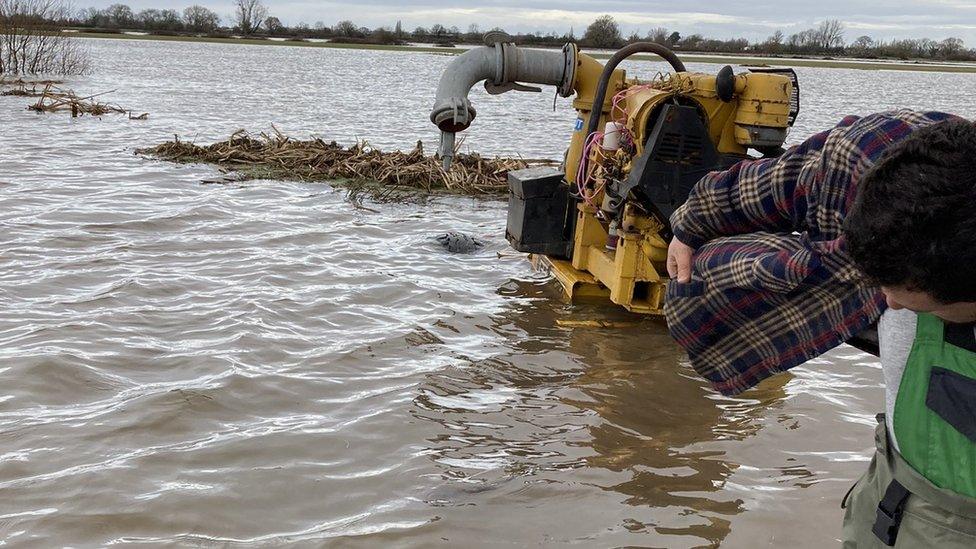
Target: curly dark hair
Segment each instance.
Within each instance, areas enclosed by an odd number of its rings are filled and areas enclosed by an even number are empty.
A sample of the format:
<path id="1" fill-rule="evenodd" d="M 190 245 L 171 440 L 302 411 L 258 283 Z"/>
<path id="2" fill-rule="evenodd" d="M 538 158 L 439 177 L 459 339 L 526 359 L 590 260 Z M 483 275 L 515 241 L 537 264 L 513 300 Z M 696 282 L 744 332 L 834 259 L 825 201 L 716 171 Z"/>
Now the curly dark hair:
<path id="1" fill-rule="evenodd" d="M 861 177 L 855 201 L 845 220 L 844 231 L 848 250 L 855 264 L 874 284 L 923 291 L 942 303 L 976 302 L 976 125 L 970 121 L 953 119 L 922 128 L 884 153 L 880 160 Z"/>

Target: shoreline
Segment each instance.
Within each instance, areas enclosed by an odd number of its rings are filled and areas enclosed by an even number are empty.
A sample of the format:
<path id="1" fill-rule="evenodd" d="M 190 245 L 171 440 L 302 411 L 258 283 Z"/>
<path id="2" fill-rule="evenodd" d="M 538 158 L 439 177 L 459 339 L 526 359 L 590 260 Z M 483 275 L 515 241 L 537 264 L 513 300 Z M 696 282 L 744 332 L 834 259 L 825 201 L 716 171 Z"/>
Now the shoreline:
<path id="1" fill-rule="evenodd" d="M 852 69 L 869 70 L 889 70 L 927 72 L 976 73 L 976 64 L 868 60 L 850 59 L 827 59 L 776 57 L 749 55 L 699 53 L 676 53 L 682 60 L 690 63 L 756 65 Z M 451 48 L 427 46 L 408 46 L 365 44 L 353 44 L 248 38 L 229 38 L 184 36 L 116 34 L 111 33 L 69 32 L 69 36 L 81 38 L 127 40 L 190 42 L 263 46 L 281 46 L 390 51 L 459 55 L 466 52 L 468 48 Z M 602 52 L 587 52 L 596 59 L 608 59 L 613 54 Z M 630 59 L 646 61 L 659 59 L 655 56 L 635 55 Z"/>

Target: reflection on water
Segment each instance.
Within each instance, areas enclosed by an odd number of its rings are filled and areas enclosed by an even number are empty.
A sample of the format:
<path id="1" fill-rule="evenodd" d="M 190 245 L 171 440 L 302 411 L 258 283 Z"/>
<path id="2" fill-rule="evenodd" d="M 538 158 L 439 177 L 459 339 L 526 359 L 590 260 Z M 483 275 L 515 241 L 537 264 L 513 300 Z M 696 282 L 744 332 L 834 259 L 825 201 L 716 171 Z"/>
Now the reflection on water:
<path id="1" fill-rule="evenodd" d="M 360 136 L 381 147 L 405 147 L 438 137 L 426 117 L 437 77 L 451 58 L 415 53 L 105 40 L 90 42 L 99 71 L 69 84 L 82 94 L 117 89 L 110 100 L 152 115 L 148 121 L 40 116 L 25 110 L 24 98 L 0 97 L 0 481 L 0 544 L 31 546 L 155 545 L 392 547 L 570 545 L 589 547 L 822 547 L 834 544 L 840 529 L 839 498 L 867 463 L 874 414 L 882 405 L 877 361 L 845 346 L 736 400 L 716 396 L 690 371 L 658 320 L 618 329 L 570 328 L 565 319 L 635 319 L 615 309 L 567 305 L 504 240 L 504 203 L 444 197 L 417 204 L 374 204 L 358 209 L 326 185 L 258 181 L 235 185 L 201 185 L 217 172 L 211 167 L 162 163 L 136 157 L 130 151 L 181 135 L 205 143 L 243 128 L 350 141 Z M 908 105 L 976 115 L 976 102 L 955 92 L 970 85 L 971 75 L 799 69 L 805 102 L 793 141 L 846 115 Z M 488 95 L 478 88 L 472 97 L 480 113 L 466 144 L 480 153 L 559 157 L 575 117 L 566 100 L 553 107 L 549 94 Z M 450 229 L 476 235 L 488 244 L 475 255 L 447 255 L 430 237 Z M 663 65 L 628 64 L 646 79 Z"/>
<path id="2" fill-rule="evenodd" d="M 660 321 L 648 320 L 609 308 L 560 306 L 552 287 L 535 280 L 514 280 L 500 289 L 500 295 L 530 297 L 491 319 L 495 333 L 513 342 L 511 351 L 446 372 L 431 373 L 416 400 L 416 417 L 441 424 L 445 429 L 430 441 L 431 459 L 443 467 L 443 478 L 452 481 L 428 496 L 427 502 L 439 506 L 477 506 L 481 494 L 508 485 L 534 485 L 543 482 L 547 493 L 574 490 L 580 476 L 588 477 L 591 487 L 619 494 L 621 504 L 640 508 L 639 514 L 622 508 L 613 523 L 623 543 L 629 533 L 670 546 L 720 543 L 730 533 L 732 517 L 744 511 L 742 500 L 723 492 L 726 481 L 738 467 L 714 442 L 742 442 L 758 432 L 757 416 L 786 396 L 784 386 L 790 376 L 783 376 L 749 395 L 752 399 L 724 399 L 703 388 L 692 372 L 678 366 L 683 357 Z M 623 321 L 643 320 L 636 326 L 622 329 L 558 328 L 560 318 L 618 318 Z M 634 517 L 654 516 L 646 522 Z"/>

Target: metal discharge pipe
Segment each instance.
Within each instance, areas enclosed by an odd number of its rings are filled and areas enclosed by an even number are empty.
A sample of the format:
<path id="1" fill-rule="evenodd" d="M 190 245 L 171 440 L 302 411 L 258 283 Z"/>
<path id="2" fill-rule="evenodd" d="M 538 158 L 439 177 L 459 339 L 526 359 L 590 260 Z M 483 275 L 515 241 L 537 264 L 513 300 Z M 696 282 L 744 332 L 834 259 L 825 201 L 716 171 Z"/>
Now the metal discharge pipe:
<path id="1" fill-rule="evenodd" d="M 524 86 L 518 83 L 529 83 L 558 86 L 560 95 L 567 98 L 574 93 L 573 84 L 576 62 L 576 48 L 568 45 L 561 51 L 549 51 L 520 48 L 509 42 L 497 42 L 492 45 L 473 49 L 459 56 L 450 63 L 441 77 L 430 119 L 442 131 L 439 152 L 444 162 L 445 169 L 449 167 L 454 156 L 455 134 L 468 128 L 476 116 L 476 112 L 468 97 L 469 90 L 480 81 L 484 81 L 488 93 L 498 94 L 510 91 L 541 91 L 540 89 Z"/>

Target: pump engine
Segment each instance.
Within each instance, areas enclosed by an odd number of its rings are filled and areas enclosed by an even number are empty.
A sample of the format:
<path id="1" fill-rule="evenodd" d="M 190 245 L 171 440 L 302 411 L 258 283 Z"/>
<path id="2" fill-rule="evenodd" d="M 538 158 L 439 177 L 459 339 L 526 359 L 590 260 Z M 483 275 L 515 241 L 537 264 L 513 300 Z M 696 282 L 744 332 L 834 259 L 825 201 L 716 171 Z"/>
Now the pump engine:
<path id="1" fill-rule="evenodd" d="M 454 152 L 454 134 L 469 127 L 477 113 L 466 96 L 471 87 L 482 80 L 490 94 L 511 91 L 540 91 L 524 84 L 553 84 L 564 98 L 575 94 L 573 106 L 579 112 L 562 169 L 534 168 L 509 173 L 510 197 L 506 237 L 515 249 L 529 253 L 536 265 L 551 272 L 571 299 L 603 298 L 637 313 L 662 314 L 667 280 L 665 261 L 670 238 L 669 215 L 686 200 L 694 184 L 709 172 L 726 168 L 753 155 L 778 155 L 799 110 L 799 86 L 792 69 L 754 69 L 736 75 L 729 65 L 714 74 L 689 72 L 671 50 L 654 43 L 635 43 L 620 50 L 604 65 L 569 43 L 559 52 L 518 48 L 503 34 L 486 35 L 487 46 L 469 51 L 451 62 L 441 79 L 431 119 L 442 131 L 440 154 L 448 167 Z M 617 65 L 636 53 L 653 53 L 667 60 L 673 71 L 646 81 L 628 77 Z"/>

